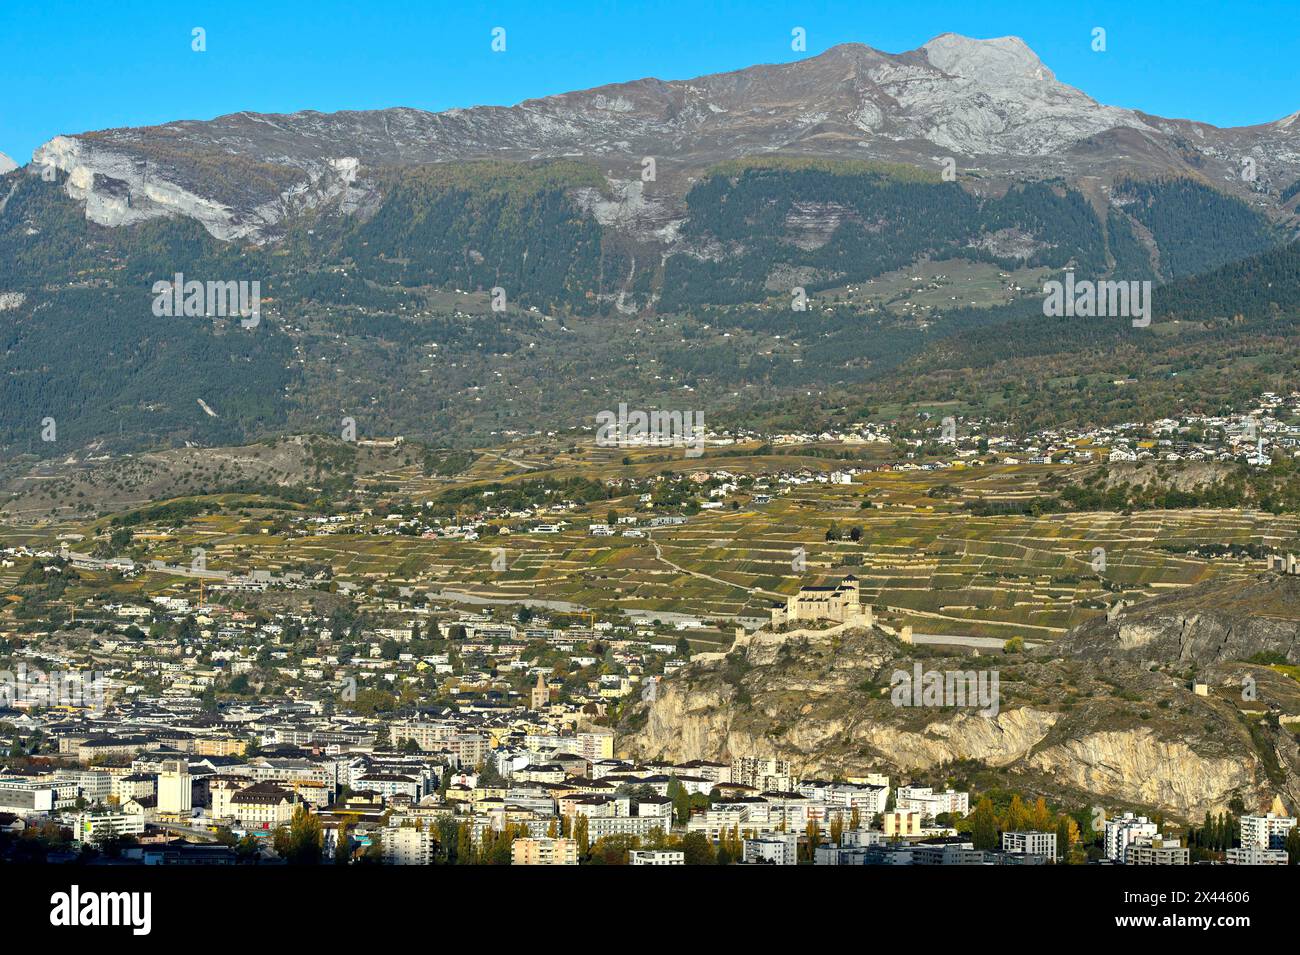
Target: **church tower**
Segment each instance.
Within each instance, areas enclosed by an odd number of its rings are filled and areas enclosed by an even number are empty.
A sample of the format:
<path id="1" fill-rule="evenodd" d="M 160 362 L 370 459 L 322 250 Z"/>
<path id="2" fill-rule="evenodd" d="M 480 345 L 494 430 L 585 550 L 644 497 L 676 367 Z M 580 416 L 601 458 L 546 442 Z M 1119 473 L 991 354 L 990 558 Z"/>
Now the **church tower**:
<path id="1" fill-rule="evenodd" d="M 549 688 L 547 685 L 543 674 L 539 672 L 536 683 L 531 692 L 530 708 L 535 711 L 541 711 L 547 708 L 549 704 Z"/>

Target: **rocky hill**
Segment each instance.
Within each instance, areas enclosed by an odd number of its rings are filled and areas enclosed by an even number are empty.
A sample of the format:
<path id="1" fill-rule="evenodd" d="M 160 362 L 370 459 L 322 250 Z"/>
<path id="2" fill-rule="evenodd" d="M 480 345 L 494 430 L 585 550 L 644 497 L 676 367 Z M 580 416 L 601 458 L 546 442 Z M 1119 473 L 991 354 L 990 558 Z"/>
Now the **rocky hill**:
<path id="1" fill-rule="evenodd" d="M 1254 579 L 1222 584 L 1201 584 L 1128 607 L 1110 615 L 1111 619 L 1098 619 L 1078 627 L 1056 645 L 1055 650 L 1063 656 L 1093 661 L 1113 659 L 1201 668 L 1259 657 L 1273 659 L 1293 666 L 1300 665 L 1300 578 L 1268 573 Z"/>
<path id="2" fill-rule="evenodd" d="M 125 510 L 181 496 L 238 492 L 268 492 L 289 489 L 297 493 L 308 487 L 321 488 L 330 478 L 351 484 L 356 479 L 420 463 L 422 450 L 413 445 L 385 446 L 360 445 L 321 435 L 295 435 L 241 447 L 209 448 L 188 447 L 117 456 L 90 453 L 33 463 L 29 460 L 14 463 L 0 487 L 8 493 L 0 505 L 0 513 L 9 520 L 30 521 L 94 515 L 101 512 Z"/>
<path id="3" fill-rule="evenodd" d="M 681 759 L 774 755 L 790 759 L 800 772 L 823 775 L 885 769 L 897 776 L 940 774 L 954 766 L 979 765 L 988 785 L 1005 785 L 1072 804 L 1140 807 L 1194 820 L 1238 797 L 1247 805 L 1266 804 L 1276 792 L 1291 808 L 1300 805 L 1300 750 L 1290 717 L 1300 718 L 1300 682 L 1261 661 L 1260 653 L 1278 653 L 1295 663 L 1300 580 L 1271 578 L 1230 592 L 1190 594 L 1179 608 L 1164 599 L 1130 610 L 1119 620 L 1081 628 L 1060 642 L 1027 654 L 948 655 L 900 643 L 877 630 L 795 638 L 761 633 L 720 661 L 694 662 L 660 684 L 655 701 L 641 703 L 624 715 L 617 749 L 627 755 Z M 914 673 L 918 663 L 925 672 L 997 673 L 1000 699 L 996 714 L 968 706 L 897 706 L 893 700 L 896 673 Z M 1200 601 L 1219 609 L 1190 617 L 1186 612 Z M 1266 605 L 1286 612 L 1276 617 L 1255 616 Z M 1193 691 L 1195 681 L 1209 686 L 1205 696 Z"/>

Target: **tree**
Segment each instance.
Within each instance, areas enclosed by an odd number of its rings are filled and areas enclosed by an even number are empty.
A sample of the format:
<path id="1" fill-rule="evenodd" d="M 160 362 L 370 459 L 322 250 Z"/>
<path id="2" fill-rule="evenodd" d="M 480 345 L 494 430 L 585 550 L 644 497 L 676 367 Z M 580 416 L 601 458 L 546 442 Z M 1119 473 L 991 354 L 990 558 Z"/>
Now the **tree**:
<path id="1" fill-rule="evenodd" d="M 574 838 L 577 843 L 579 858 L 584 860 L 588 855 L 590 850 L 588 818 L 584 812 L 577 815 L 574 826 Z"/>
<path id="2" fill-rule="evenodd" d="M 592 847 L 589 863 L 596 865 L 627 865 L 630 851 L 639 847 L 639 838 L 633 835 L 618 834 L 599 839 Z"/>
<path id="3" fill-rule="evenodd" d="M 300 804 L 295 809 L 288 827 L 281 827 L 275 832 L 274 845 L 276 850 L 289 864 L 302 865 L 314 865 L 320 863 L 323 844 L 323 833 L 319 817 Z"/>
<path id="4" fill-rule="evenodd" d="M 370 837 L 370 841 L 362 855 L 361 862 L 366 865 L 379 865 L 383 863 L 383 854 L 382 833 L 377 830 L 371 832 Z"/>
<path id="5" fill-rule="evenodd" d="M 830 844 L 838 846 L 841 844 L 842 836 L 844 828 L 842 814 L 837 814 L 831 822 L 830 829 Z"/>
<path id="6" fill-rule="evenodd" d="M 691 832 L 684 837 L 681 844 L 685 865 L 711 865 L 716 864 L 717 854 L 712 844 L 704 833 L 698 832 Z"/>
<path id="7" fill-rule="evenodd" d="M 469 824 L 466 822 L 461 824 L 458 830 L 455 857 L 456 864 L 464 865 L 473 864 L 475 860 L 474 855 L 473 843 Z"/>
<path id="8" fill-rule="evenodd" d="M 690 796 L 681 782 L 674 777 L 669 782 L 667 789 L 667 796 L 673 801 L 673 811 L 675 820 L 678 825 L 685 826 L 690 819 L 691 801 Z"/>
<path id="9" fill-rule="evenodd" d="M 729 830 L 725 829 L 721 830 L 718 848 L 718 864 L 723 865 L 742 860 L 744 853 L 743 840 L 740 833 L 739 826 L 735 825 Z"/>
<path id="10" fill-rule="evenodd" d="M 1064 814 L 1058 817 L 1056 829 L 1058 857 L 1065 859 L 1071 864 L 1080 864 L 1083 860 L 1081 847 L 1077 845 L 1079 838 L 1079 830 L 1077 822 L 1069 815 Z"/>
<path id="11" fill-rule="evenodd" d="M 1039 796 L 1029 813 L 1029 826 L 1035 831 L 1048 831 L 1052 828 L 1053 818 L 1044 798 Z"/>
<path id="12" fill-rule="evenodd" d="M 988 797 L 983 797 L 966 821 L 970 828 L 971 840 L 974 848 L 987 851 L 997 850 L 998 846 L 998 821 L 996 812 Z"/>
<path id="13" fill-rule="evenodd" d="M 807 858 L 810 862 L 815 860 L 815 850 L 820 845 L 821 839 L 820 824 L 815 820 L 810 818 L 805 829 Z"/>
<path id="14" fill-rule="evenodd" d="M 1030 815 L 1019 795 L 1015 794 L 1012 798 L 1011 802 L 1007 810 L 1002 827 L 1003 831 L 1024 831 L 1030 829 Z"/>
<path id="15" fill-rule="evenodd" d="M 349 824 L 340 825 L 337 832 L 333 860 L 335 865 L 347 865 L 351 860 L 353 848 Z"/>

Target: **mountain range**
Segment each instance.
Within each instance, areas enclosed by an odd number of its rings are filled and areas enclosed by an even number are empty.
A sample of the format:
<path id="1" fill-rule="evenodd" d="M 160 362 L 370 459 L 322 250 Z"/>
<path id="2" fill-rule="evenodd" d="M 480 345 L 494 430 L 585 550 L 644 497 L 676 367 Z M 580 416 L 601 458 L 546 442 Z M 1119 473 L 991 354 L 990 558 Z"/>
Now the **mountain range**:
<path id="1" fill-rule="evenodd" d="M 445 443 L 477 443 L 540 428 L 581 427 L 620 401 L 707 408 L 711 422 L 813 427 L 930 400 L 973 414 L 992 407 L 1034 425 L 1222 405 L 1241 396 L 1248 376 L 1286 365 L 1297 311 L 1295 238 L 1300 187 L 1300 126 L 1295 117 L 1231 130 L 1101 104 L 1061 83 L 1020 39 L 974 40 L 945 33 L 916 50 L 894 55 L 849 43 L 801 61 L 679 81 L 647 79 L 501 106 L 430 113 L 411 109 L 277 115 L 251 113 L 57 137 L 34 151 L 32 164 L 0 175 L 0 446 L 36 456 L 177 444 L 231 444 L 287 432 L 337 431 L 340 418 L 353 415 L 371 434 L 397 432 Z M 1157 335 L 1114 322 L 1045 319 L 1040 284 L 1066 269 L 1080 276 L 1156 282 Z M 246 326 L 218 314 L 159 318 L 152 289 L 179 274 L 192 281 L 259 283 L 263 320 Z M 32 422 L 58 420 L 59 443 L 42 441 Z M 1118 372 L 1137 386 L 1114 392 Z"/>
<path id="2" fill-rule="evenodd" d="M 497 107 L 487 106 L 433 113 L 413 109 L 281 114 L 237 113 L 213 119 L 57 137 L 35 151 L 32 161 L 67 173 L 69 194 L 85 202 L 89 218 L 112 226 L 166 213 L 195 217 L 217 238 L 263 240 L 281 235 L 284 221 L 296 211 L 328 204 L 355 211 L 374 193 L 374 169 L 484 159 L 527 161 L 576 157 L 599 164 L 620 207 L 605 214 L 662 231 L 681 214 L 675 203 L 703 169 L 723 160 L 775 154 L 902 162 L 937 170 L 950 157 L 963 177 L 1060 178 L 1099 190 L 1120 176 L 1191 175 L 1274 213 L 1285 211 L 1278 195 L 1300 177 L 1300 112 L 1263 125 L 1228 129 L 1101 104 L 1057 78 L 1018 37 L 977 40 L 945 33 L 913 51 L 891 55 L 860 44 L 842 44 L 809 59 L 678 81 L 644 79 Z M 648 156 L 657 162 L 656 187 L 642 189 L 642 161 Z"/>

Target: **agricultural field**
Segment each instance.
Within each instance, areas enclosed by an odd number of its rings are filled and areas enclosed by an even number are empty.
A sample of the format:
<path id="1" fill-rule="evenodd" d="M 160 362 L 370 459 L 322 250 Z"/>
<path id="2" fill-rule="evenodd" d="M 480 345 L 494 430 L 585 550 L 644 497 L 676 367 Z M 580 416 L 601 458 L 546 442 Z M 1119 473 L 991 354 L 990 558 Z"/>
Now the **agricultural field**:
<path id="1" fill-rule="evenodd" d="M 918 314 L 964 307 L 983 308 L 1005 305 L 1019 297 L 1041 291 L 1042 284 L 1052 273 L 1047 268 L 1024 268 L 1006 271 L 988 263 L 956 258 L 939 260 L 925 260 L 856 284 L 837 287 L 818 293 L 816 299 L 824 304 L 841 303 L 885 309 L 895 315 Z"/>
<path id="2" fill-rule="evenodd" d="M 1022 503 L 1042 495 L 1045 480 L 1083 466 L 995 465 L 937 471 L 871 471 L 857 474 L 852 484 L 768 482 L 766 503 L 743 491 L 729 495 L 721 509 L 698 511 L 681 525 L 647 528 L 650 511 L 632 494 L 557 512 L 545 519 L 563 525 L 558 533 L 528 533 L 517 521 L 493 521 L 502 534 L 470 540 L 396 535 L 379 514 L 363 512 L 342 529 L 307 521 L 313 510 L 241 495 L 207 498 L 215 508 L 171 526 L 134 526 L 133 557 L 183 566 L 200 547 L 209 569 L 237 573 L 329 567 L 333 587 L 412 588 L 450 605 L 531 605 L 564 612 L 624 613 L 654 620 L 695 619 L 722 634 L 739 621 L 752 627 L 766 619 L 770 604 L 808 584 L 853 573 L 861 579 L 864 596 L 890 624 L 910 624 L 920 634 L 1049 640 L 1115 605 L 1213 579 L 1242 579 L 1263 570 L 1260 560 L 1201 557 L 1184 552 L 1198 544 L 1251 544 L 1281 548 L 1300 536 L 1300 520 L 1247 510 L 1186 510 L 978 516 L 964 506 L 973 502 Z M 609 482 L 724 468 L 734 474 L 811 474 L 844 466 L 844 462 L 811 454 L 710 454 L 692 461 L 657 450 L 601 450 L 582 437 L 538 439 L 476 454 L 465 469 L 444 477 L 407 464 L 357 480 L 378 505 L 433 501 L 443 490 L 578 475 Z M 0 543 L 53 548 L 70 534 L 81 552 L 109 526 L 109 517 L 94 520 L 0 527 Z M 197 580 L 150 570 L 126 582 L 87 572 L 86 589 L 197 595 Z M 592 537 L 587 524 L 605 521 L 609 511 L 638 518 L 645 537 Z M 14 586 L 22 566 L 0 572 L 0 589 Z M 873 461 L 871 449 L 860 449 L 858 466 Z"/>

